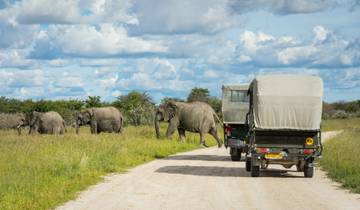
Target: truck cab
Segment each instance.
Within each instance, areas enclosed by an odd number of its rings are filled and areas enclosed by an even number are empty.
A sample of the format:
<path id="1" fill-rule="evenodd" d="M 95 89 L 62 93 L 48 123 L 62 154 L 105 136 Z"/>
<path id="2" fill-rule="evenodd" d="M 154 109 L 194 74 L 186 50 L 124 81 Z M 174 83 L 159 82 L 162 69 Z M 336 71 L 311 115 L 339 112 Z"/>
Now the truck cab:
<path id="1" fill-rule="evenodd" d="M 226 148 L 230 146 L 230 155 L 232 161 L 240 161 L 242 153 L 246 153 L 246 138 L 248 131 L 248 126 L 246 123 L 246 115 L 249 109 L 249 97 L 247 93 L 248 91 L 249 84 L 239 84 L 235 85 L 222 85 L 222 112 L 223 118 L 224 140 L 224 144 Z"/>

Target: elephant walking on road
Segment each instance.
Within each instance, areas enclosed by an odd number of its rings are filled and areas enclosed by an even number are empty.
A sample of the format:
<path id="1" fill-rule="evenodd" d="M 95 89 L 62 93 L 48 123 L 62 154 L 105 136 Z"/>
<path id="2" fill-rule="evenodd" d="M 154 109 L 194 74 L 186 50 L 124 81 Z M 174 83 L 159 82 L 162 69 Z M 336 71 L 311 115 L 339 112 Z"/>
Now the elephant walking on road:
<path id="1" fill-rule="evenodd" d="M 218 117 L 215 112 L 210 105 L 202 102 L 194 102 L 190 103 L 178 102 L 171 101 L 163 105 L 162 105 L 156 110 L 155 117 L 155 130 L 158 139 L 160 135 L 159 126 L 159 121 L 164 121 L 169 123 L 166 133 L 166 137 L 169 138 L 177 129 L 182 141 L 185 137 L 185 131 L 194 132 L 200 134 L 200 144 L 206 146 L 204 137 L 207 133 L 211 134 L 216 140 L 220 148 L 222 145 L 222 140 L 218 137 L 216 125 L 215 118 L 220 122 Z"/>
<path id="2" fill-rule="evenodd" d="M 18 127 L 19 131 L 21 127 L 29 126 L 30 127 L 29 134 L 33 134 L 37 133 L 44 134 L 64 134 L 66 131 L 65 122 L 59 113 L 52 111 L 44 113 L 42 112 L 33 111 L 32 113 L 28 114 L 27 114 Z"/>
<path id="3" fill-rule="evenodd" d="M 89 124 L 90 125 L 91 133 L 93 134 L 97 134 L 101 132 L 110 132 L 121 133 L 123 128 L 123 117 L 119 110 L 114 107 L 103 107 L 99 108 L 91 108 L 83 110 L 78 114 L 76 121 L 76 125 L 75 126 L 77 135 L 79 132 L 79 127 L 83 125 Z"/>

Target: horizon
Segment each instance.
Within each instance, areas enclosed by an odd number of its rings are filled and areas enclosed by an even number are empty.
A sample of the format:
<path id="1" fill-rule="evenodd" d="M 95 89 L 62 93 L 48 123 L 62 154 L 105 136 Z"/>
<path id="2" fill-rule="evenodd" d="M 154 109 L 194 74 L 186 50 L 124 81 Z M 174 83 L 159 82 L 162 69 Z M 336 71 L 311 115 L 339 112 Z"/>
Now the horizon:
<path id="1" fill-rule="evenodd" d="M 114 101 L 117 96 L 124 95 L 133 90 L 147 92 L 157 104 L 163 97 L 185 98 L 193 87 L 208 88 L 212 96 L 221 97 L 221 85 L 226 84 L 249 83 L 256 75 L 271 74 L 303 74 L 320 76 L 324 82 L 324 101 L 328 103 L 360 100 L 360 0 L 302 0 L 286 1 L 280 0 L 256 1 L 208 0 L 163 1 L 159 0 L 83 0 L 63 1 L 35 0 L 0 0 L 0 95 L 8 98 L 40 100 L 76 99 L 83 100 L 90 96 L 101 96 L 102 101 L 109 102 Z"/>

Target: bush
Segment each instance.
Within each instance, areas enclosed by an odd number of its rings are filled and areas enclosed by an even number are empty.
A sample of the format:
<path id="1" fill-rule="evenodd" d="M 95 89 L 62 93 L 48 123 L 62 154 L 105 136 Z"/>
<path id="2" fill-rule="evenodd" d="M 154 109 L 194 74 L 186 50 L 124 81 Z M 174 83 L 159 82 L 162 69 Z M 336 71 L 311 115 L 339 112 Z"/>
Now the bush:
<path id="1" fill-rule="evenodd" d="M 149 125 L 153 123 L 154 116 L 154 109 L 155 107 L 150 96 L 147 93 L 143 92 L 143 93 L 135 91 L 133 91 L 128 94 L 123 96 L 118 97 L 116 101 L 112 105 L 116 107 L 121 111 L 125 118 L 125 123 L 128 124 L 137 126 L 140 125 Z"/>
<path id="2" fill-rule="evenodd" d="M 343 110 L 336 110 L 335 113 L 330 117 L 337 119 L 344 119 L 349 118 L 349 114 L 347 113 Z"/>

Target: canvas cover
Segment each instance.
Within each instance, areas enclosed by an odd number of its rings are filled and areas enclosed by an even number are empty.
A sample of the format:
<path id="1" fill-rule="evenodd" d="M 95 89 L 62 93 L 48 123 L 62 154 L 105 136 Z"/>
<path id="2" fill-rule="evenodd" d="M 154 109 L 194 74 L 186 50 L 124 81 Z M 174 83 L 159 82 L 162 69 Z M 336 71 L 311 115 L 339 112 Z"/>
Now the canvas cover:
<path id="1" fill-rule="evenodd" d="M 319 130 L 321 121 L 322 111 L 323 87 L 323 83 L 321 78 L 316 76 L 300 75 L 265 75 L 256 77 L 252 82 L 249 90 L 252 95 L 251 104 L 252 108 L 250 124 L 254 124 L 256 129 L 268 129 L 313 130 Z"/>
<path id="2" fill-rule="evenodd" d="M 239 84 L 237 85 L 223 85 L 222 90 L 222 109 L 223 119 L 224 123 L 241 124 L 245 124 L 246 118 L 246 114 L 248 113 L 249 107 L 249 102 L 247 94 L 249 84 Z M 244 95 L 247 98 L 238 98 L 241 100 L 231 100 L 233 99 L 231 98 L 232 94 L 231 91 L 241 91 Z M 242 100 L 240 99 L 244 99 L 246 100 Z"/>

